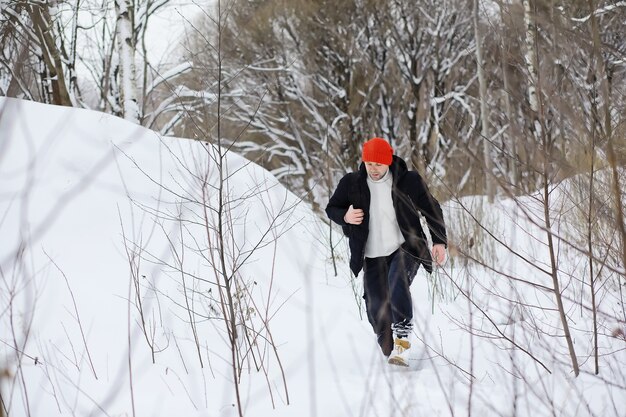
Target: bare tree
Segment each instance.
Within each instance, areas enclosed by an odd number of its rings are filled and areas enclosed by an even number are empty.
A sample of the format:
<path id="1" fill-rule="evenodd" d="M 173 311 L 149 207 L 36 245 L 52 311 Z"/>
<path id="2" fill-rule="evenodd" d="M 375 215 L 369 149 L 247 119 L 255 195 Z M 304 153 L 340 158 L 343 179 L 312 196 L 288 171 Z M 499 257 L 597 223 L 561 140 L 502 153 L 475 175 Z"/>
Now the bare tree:
<path id="1" fill-rule="evenodd" d="M 7 93 L 19 95 L 23 94 L 27 97 L 33 97 L 32 89 L 39 90 L 34 96 L 45 102 L 68 106 L 73 106 L 69 82 L 71 61 L 66 51 L 64 35 L 60 28 L 58 12 L 54 13 L 50 10 L 57 10 L 65 5 L 65 1 L 59 0 L 48 2 L 32 2 L 24 0 L 19 0 L 2 7 L 0 11 L 3 22 L 2 39 L 1 43 L 3 55 L 1 61 L 11 81 Z M 36 61 L 41 64 L 38 70 L 36 66 Z"/>
<path id="2" fill-rule="evenodd" d="M 27 0 L 18 0 L 0 9 L 0 18 L 4 24 L 0 33 L 0 47 L 3 54 L 0 58 L 0 76 L 8 81 L 6 86 L 0 86 L 5 95 L 64 105 L 94 108 L 128 118 L 136 123 L 154 124 L 154 111 L 159 111 L 163 94 L 157 87 L 189 70 L 189 65 L 180 65 L 173 68 L 150 62 L 147 38 L 151 18 L 170 4 L 170 0 L 121 0 L 114 2 L 91 0 L 34 2 Z M 93 96 L 92 90 L 97 91 L 97 96 Z"/>
<path id="3" fill-rule="evenodd" d="M 494 186 L 495 182 L 492 173 L 492 156 L 489 133 L 489 128 L 490 122 L 487 107 L 487 97 L 486 93 L 487 83 L 485 76 L 482 45 L 483 43 L 479 15 L 479 0 L 474 0 L 473 11 L 473 18 L 476 48 L 477 74 L 479 85 L 480 112 L 482 144 L 483 144 L 484 168 L 487 173 L 485 177 L 486 184 L 485 189 L 490 203 L 493 202 L 495 193 Z"/>
<path id="4" fill-rule="evenodd" d="M 245 128 L 231 138 L 232 131 L 224 128 L 232 99 L 227 84 L 236 82 L 232 65 L 225 58 L 224 34 L 234 14 L 234 3 L 221 1 L 216 4 L 216 9 L 202 12 L 212 24 L 211 31 L 202 33 L 206 46 L 214 53 L 211 66 L 206 68 L 208 77 L 204 87 L 214 100 L 210 106 L 195 107 L 191 114 L 202 119 L 195 122 L 194 136 L 200 141 L 191 143 L 195 151 L 181 160 L 174 148 L 163 144 L 174 160 L 178 160 L 181 177 L 187 178 L 185 184 L 163 185 L 162 194 L 178 199 L 175 212 L 158 207 L 150 211 L 155 217 L 157 228 L 168 241 L 170 256 L 157 257 L 144 248 L 142 242 L 129 242 L 127 252 L 132 265 L 137 265 L 135 254 L 146 261 L 173 270 L 180 293 L 173 301 L 188 323 L 189 339 L 193 341 L 197 363 L 202 367 L 212 366 L 206 339 L 207 332 L 215 333 L 223 340 L 237 412 L 242 417 L 245 410 L 245 394 L 241 389 L 243 381 L 250 370 L 264 374 L 270 399 L 274 405 L 276 388 L 271 382 L 277 372 L 282 381 L 281 396 L 289 402 L 288 386 L 270 322 L 276 311 L 271 307 L 273 271 L 269 277 L 270 282 L 258 283 L 243 272 L 257 252 L 274 248 L 274 257 L 278 238 L 290 228 L 290 218 L 299 202 L 291 199 L 287 193 L 277 198 L 273 196 L 276 184 L 269 178 L 260 178 L 247 189 L 234 189 L 233 178 L 239 173 L 254 169 L 250 162 L 242 160 L 240 167 L 231 150 L 233 145 L 246 134 Z M 136 296 L 135 301 L 138 320 L 150 348 L 155 354 L 153 339 L 146 330 L 144 320 L 151 308 Z M 252 213 L 266 213 L 266 224 L 250 224 L 247 220 Z M 195 272 L 194 260 L 200 260 L 206 265 L 201 272 Z M 210 120 L 214 123 L 208 129 L 202 120 Z M 267 288 L 267 296 L 259 293 L 259 287 Z M 211 343 L 211 351 L 217 347 Z"/>
<path id="5" fill-rule="evenodd" d="M 414 164 L 424 170 L 425 174 L 449 172 L 443 162 L 453 158 L 461 164 L 462 149 L 466 146 L 475 147 L 477 118 L 469 92 L 473 87 L 474 75 L 464 69 L 474 64 L 472 36 L 466 34 L 472 22 L 463 2 L 449 1 L 447 8 L 435 7 L 433 2 L 424 1 L 416 8 L 392 0 L 383 4 L 364 0 L 341 2 L 341 14 L 335 11 L 336 5 L 320 0 L 312 3 L 262 1 L 239 4 L 233 20 L 233 29 L 224 37 L 229 46 L 227 55 L 239 64 L 240 72 L 235 68 L 225 96 L 232 104 L 225 116 L 225 129 L 236 130 L 249 122 L 248 136 L 234 145 L 234 149 L 266 167 L 297 193 L 309 193 L 315 208 L 325 204 L 326 194 L 318 185 L 316 172 L 328 171 L 333 179 L 358 166 L 361 140 L 376 135 L 385 135 L 401 155 L 414 156 Z M 179 89 L 181 109 L 176 116 L 176 134 L 193 137 L 194 124 L 188 118 L 214 98 L 211 94 L 198 88 L 203 68 L 211 59 L 202 52 L 203 39 L 189 42 L 190 50 L 184 57 L 194 60 L 195 72 L 185 77 L 186 89 Z M 462 119 L 473 121 L 467 124 L 459 123 Z"/>

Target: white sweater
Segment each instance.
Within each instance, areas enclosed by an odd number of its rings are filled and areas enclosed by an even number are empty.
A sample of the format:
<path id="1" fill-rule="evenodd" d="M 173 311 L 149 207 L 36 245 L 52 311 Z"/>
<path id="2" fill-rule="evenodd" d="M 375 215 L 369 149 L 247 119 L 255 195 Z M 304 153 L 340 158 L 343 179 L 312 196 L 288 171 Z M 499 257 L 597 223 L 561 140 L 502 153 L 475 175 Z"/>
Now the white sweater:
<path id="1" fill-rule="evenodd" d="M 367 182 L 371 194 L 371 198 L 369 212 L 369 233 L 365 248 L 365 257 L 371 258 L 387 256 L 396 251 L 405 240 L 400 230 L 396 217 L 391 194 L 392 188 L 392 173 L 388 170 L 384 177 L 377 181 L 372 180 L 368 175 Z"/>

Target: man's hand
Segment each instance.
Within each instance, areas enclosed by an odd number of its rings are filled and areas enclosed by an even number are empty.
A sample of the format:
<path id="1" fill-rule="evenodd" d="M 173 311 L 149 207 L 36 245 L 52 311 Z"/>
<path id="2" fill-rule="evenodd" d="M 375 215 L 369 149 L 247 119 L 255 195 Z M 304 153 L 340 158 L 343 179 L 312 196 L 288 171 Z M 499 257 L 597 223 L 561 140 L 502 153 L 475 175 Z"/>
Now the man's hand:
<path id="1" fill-rule="evenodd" d="M 344 221 L 349 224 L 357 225 L 361 224 L 363 220 L 364 214 L 363 210 L 359 209 L 354 209 L 352 205 L 351 204 L 348 210 L 344 216 Z"/>
<path id="2" fill-rule="evenodd" d="M 432 257 L 435 262 L 438 266 L 440 266 L 444 264 L 446 259 L 446 249 L 444 244 L 434 244 L 432 250 Z"/>

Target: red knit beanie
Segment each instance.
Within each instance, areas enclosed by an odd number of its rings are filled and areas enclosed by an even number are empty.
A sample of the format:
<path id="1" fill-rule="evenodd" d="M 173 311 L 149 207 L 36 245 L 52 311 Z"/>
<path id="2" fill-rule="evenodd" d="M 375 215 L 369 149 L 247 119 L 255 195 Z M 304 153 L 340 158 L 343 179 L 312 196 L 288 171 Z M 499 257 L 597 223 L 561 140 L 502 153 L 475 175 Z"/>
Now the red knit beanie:
<path id="1" fill-rule="evenodd" d="M 362 160 L 365 162 L 371 162 L 378 163 L 386 165 L 391 165 L 392 163 L 393 150 L 389 143 L 385 140 L 381 138 L 374 138 L 364 143 L 363 147 L 362 156 Z"/>

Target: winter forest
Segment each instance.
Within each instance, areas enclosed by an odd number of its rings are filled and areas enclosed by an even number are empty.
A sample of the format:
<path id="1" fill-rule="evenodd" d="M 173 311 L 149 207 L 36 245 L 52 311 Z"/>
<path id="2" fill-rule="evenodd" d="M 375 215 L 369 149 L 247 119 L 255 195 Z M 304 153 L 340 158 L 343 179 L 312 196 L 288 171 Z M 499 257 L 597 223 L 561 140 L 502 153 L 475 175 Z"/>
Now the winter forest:
<path id="1" fill-rule="evenodd" d="M 626 416 L 626 0 L 0 0 L 0 104 L 0 417 L 69 415 L 318 416 L 432 416 Z M 360 280 L 348 272 L 346 243 L 340 228 L 330 223 L 323 211 L 341 176 L 359 168 L 362 143 L 375 135 L 388 139 L 397 154 L 422 175 L 443 207 L 449 235 L 447 265 L 412 288 L 424 297 L 415 331 L 425 354 L 417 372 L 393 373 L 375 362 L 362 303 Z M 81 139 L 79 145 L 63 147 L 78 160 L 104 148 L 116 155 L 109 163 L 144 180 L 123 178 L 125 206 L 94 196 L 100 206 L 113 204 L 112 237 L 121 255 L 121 320 L 130 323 L 115 336 L 127 348 L 119 358 L 95 345 L 103 338 L 88 321 L 78 284 L 73 285 L 71 269 L 42 246 L 64 206 L 57 210 L 55 194 L 40 204 L 53 206 L 38 225 L 23 207 L 36 207 L 37 158 L 26 157 L 18 170 L 12 151 L 34 148 L 56 129 Z M 38 302 L 48 276 L 57 276 L 66 301 L 61 343 L 52 334 L 36 336 Z M 173 398 L 158 414 L 150 407 L 151 383 L 178 370 L 177 382 L 166 385 Z M 343 352 L 327 335 L 354 335 L 368 353 Z M 92 146 L 84 129 L 106 130 L 130 137 Z M 343 317 L 340 326 L 358 325 L 360 330 L 318 331 L 323 319 L 316 312 Z M 104 384 L 99 353 L 121 363 L 111 385 Z M 40 127 L 37 113 L 19 123 L 22 104 L 43 113 L 53 128 Z M 354 355 L 365 364 L 338 371 Z M 296 370 L 299 356 L 287 346 L 302 348 L 302 373 Z M 14 132 L 31 125 L 33 140 Z M 423 392 L 429 394 L 429 408 L 415 401 Z M 107 179 L 109 165 L 93 162 Z M 127 150 L 125 143 L 138 143 L 142 153 Z M 122 379 L 125 393 L 111 393 Z"/>

